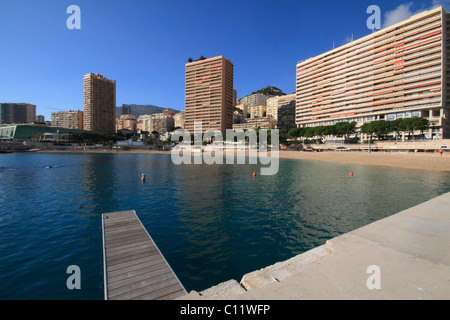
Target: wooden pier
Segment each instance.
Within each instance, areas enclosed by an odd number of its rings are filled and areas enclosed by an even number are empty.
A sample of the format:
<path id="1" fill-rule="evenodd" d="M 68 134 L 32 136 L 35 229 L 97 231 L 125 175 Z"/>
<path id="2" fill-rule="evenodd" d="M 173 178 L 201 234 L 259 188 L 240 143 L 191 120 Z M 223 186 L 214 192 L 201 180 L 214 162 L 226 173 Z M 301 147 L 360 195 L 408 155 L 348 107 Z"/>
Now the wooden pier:
<path id="1" fill-rule="evenodd" d="M 134 211 L 122 211 L 124 212 L 106 213 L 102 215 L 103 253 L 105 300 L 169 300 L 185 295 L 186 291 L 144 227 Z"/>

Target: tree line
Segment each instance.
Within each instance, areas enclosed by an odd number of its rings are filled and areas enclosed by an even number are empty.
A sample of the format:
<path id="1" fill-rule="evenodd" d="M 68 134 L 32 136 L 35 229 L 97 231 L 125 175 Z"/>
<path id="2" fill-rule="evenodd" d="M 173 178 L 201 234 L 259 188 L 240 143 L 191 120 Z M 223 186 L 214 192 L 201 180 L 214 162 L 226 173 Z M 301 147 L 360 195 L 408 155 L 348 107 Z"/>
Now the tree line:
<path id="1" fill-rule="evenodd" d="M 308 139 L 316 137 L 319 142 L 326 136 L 332 136 L 343 137 L 347 140 L 353 132 L 354 134 L 357 122 L 340 122 L 333 125 L 326 126 L 306 127 L 293 128 L 289 130 L 287 134 L 288 138 L 293 139 L 301 138 Z"/>
<path id="2" fill-rule="evenodd" d="M 388 134 L 394 132 L 399 136 L 401 132 L 409 134 L 408 135 L 409 138 L 412 134 L 413 141 L 415 138 L 414 131 L 420 131 L 421 135 L 423 135 L 423 131 L 428 129 L 430 125 L 428 119 L 421 117 L 416 117 L 414 118 L 410 118 L 398 119 L 391 121 L 380 120 L 367 123 L 361 126 L 361 132 L 370 136 L 371 141 L 374 135 L 380 140 L 385 139 Z"/>
<path id="3" fill-rule="evenodd" d="M 118 140 L 125 140 L 125 137 L 117 134 L 105 134 L 97 132 L 83 132 L 81 133 L 71 133 L 69 138 L 70 142 L 79 143 L 85 143 L 89 144 L 100 143 L 106 143 L 111 142 L 115 143 Z"/>
<path id="4" fill-rule="evenodd" d="M 400 132 L 407 133 L 409 138 L 412 134 L 414 140 L 414 131 L 420 131 L 423 136 L 423 131 L 428 129 L 430 125 L 428 120 L 426 118 L 418 117 L 413 118 L 397 119 L 393 121 L 379 120 L 366 123 L 361 126 L 361 133 L 368 135 L 371 141 L 375 135 L 380 141 L 386 138 L 388 134 L 394 132 L 400 136 Z M 340 122 L 333 125 L 326 126 L 306 127 L 294 128 L 289 130 L 287 135 L 289 139 L 296 139 L 301 138 L 306 139 L 315 138 L 320 143 L 325 136 L 343 137 L 347 140 L 350 136 L 356 132 L 356 122 Z"/>

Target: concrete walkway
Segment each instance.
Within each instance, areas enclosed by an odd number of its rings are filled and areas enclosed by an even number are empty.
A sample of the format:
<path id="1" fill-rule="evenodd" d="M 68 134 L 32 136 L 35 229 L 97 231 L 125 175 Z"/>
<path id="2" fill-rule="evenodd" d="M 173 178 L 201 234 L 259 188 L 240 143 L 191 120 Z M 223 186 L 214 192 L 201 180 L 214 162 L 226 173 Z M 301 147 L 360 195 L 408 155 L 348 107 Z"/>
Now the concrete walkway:
<path id="1" fill-rule="evenodd" d="M 245 275 L 240 282 L 231 280 L 199 293 L 194 291 L 178 299 L 189 300 L 216 299 L 252 300 L 332 299 L 336 300 L 349 299 L 434 299 L 445 300 L 450 299 L 450 192 L 427 202 L 330 240 L 326 244 L 291 259 Z"/>

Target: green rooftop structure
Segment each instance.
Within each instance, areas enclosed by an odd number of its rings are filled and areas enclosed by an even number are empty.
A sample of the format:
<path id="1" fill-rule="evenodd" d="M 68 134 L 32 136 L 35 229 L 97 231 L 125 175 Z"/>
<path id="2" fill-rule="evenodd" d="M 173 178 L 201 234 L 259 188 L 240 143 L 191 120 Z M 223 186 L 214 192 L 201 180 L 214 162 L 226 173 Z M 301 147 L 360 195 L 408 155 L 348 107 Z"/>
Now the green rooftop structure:
<path id="1" fill-rule="evenodd" d="M 87 131 L 76 129 L 70 129 L 54 127 L 38 126 L 32 125 L 28 125 L 16 124 L 18 125 L 0 126 L 0 139 L 13 140 L 28 140 L 45 133 L 59 133 L 63 134 L 64 133 L 69 134 L 67 133 L 77 134 L 82 133 Z"/>

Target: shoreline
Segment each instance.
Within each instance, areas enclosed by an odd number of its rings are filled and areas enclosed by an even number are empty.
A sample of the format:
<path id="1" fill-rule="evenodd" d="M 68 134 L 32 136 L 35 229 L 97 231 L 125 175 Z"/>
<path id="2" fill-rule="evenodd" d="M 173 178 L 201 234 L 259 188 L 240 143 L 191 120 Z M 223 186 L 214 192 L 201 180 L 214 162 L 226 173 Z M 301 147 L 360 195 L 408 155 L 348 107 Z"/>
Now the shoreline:
<path id="1" fill-rule="evenodd" d="M 450 172 L 450 154 L 443 155 L 426 153 L 374 152 L 370 153 L 364 152 L 355 152 L 351 151 L 345 152 L 326 151 L 320 152 L 281 151 L 279 151 L 279 158 L 286 159 L 302 160 L 323 161 L 346 163 L 352 163 L 401 168 L 422 170 L 433 171 Z M 140 150 L 141 149 L 123 151 L 107 150 L 41 150 L 36 152 L 41 153 L 103 153 L 126 154 L 170 154 L 170 151 Z"/>
<path id="2" fill-rule="evenodd" d="M 440 156 L 439 154 L 407 153 L 371 152 L 373 153 L 359 152 L 336 152 L 332 151 L 328 152 L 307 152 L 285 151 L 280 151 L 280 158 L 289 159 L 312 160 L 337 162 L 346 163 L 354 163 L 358 164 L 382 166 L 398 168 L 434 171 L 450 172 L 450 155 L 446 155 Z"/>

